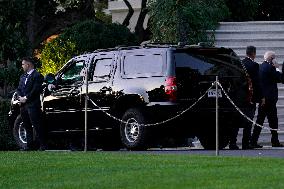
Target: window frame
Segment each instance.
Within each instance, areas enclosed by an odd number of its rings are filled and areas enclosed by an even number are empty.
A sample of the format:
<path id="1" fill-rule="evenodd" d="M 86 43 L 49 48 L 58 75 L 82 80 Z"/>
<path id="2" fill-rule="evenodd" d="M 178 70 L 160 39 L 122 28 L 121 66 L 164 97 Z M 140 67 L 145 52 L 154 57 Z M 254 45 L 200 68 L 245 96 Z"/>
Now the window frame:
<path id="1" fill-rule="evenodd" d="M 94 56 L 91 62 L 91 66 L 90 73 L 91 71 L 90 78 L 89 80 L 92 82 L 99 83 L 105 82 L 109 82 L 111 79 L 113 74 L 114 64 L 114 56 L 109 54 L 103 54 L 95 56 Z M 99 81 L 94 80 L 94 74 L 96 69 L 97 63 L 97 62 L 101 60 L 106 60 L 104 59 L 109 59 L 110 61 L 110 65 L 109 74 L 107 78 L 108 79 L 103 79 Z M 105 76 L 107 76 L 106 74 Z"/>
<path id="2" fill-rule="evenodd" d="M 70 82 L 66 82 L 69 80 L 63 80 L 63 78 L 62 78 L 65 73 L 70 70 L 70 68 L 74 65 L 78 63 L 81 63 L 82 61 L 83 65 L 82 68 L 80 72 L 86 67 L 86 60 L 84 59 L 74 59 L 70 60 L 70 61 L 66 67 L 63 68 L 61 72 L 57 75 L 56 80 L 59 81 L 58 85 L 72 85 L 78 83 L 80 83 L 84 81 L 84 77 L 81 77 L 83 78 L 78 80 L 72 79 L 70 79 Z M 80 74 L 79 75 L 80 77 Z"/>
<path id="3" fill-rule="evenodd" d="M 143 78 L 156 77 L 162 77 L 165 75 L 166 65 L 166 59 L 165 52 L 161 51 L 144 51 L 142 52 L 138 51 L 136 52 L 126 52 L 122 53 L 120 67 L 120 72 L 123 79 Z M 136 73 L 132 73 L 126 74 L 125 71 L 125 61 L 126 57 L 133 56 L 141 57 L 142 56 L 147 56 L 152 55 L 150 56 L 156 55 L 161 56 L 162 61 L 161 63 L 162 65 L 161 72 L 154 72 Z"/>

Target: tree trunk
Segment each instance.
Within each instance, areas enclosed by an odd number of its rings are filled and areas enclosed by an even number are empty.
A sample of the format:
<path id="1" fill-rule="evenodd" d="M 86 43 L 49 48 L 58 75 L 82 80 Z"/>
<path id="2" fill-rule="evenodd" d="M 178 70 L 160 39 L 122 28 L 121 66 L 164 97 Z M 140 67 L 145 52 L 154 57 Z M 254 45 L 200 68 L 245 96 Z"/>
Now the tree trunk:
<path id="1" fill-rule="evenodd" d="M 26 34 L 31 45 L 31 46 L 27 51 L 28 54 L 31 55 L 32 55 L 33 47 L 33 45 L 35 41 L 35 32 L 34 32 L 37 27 L 37 24 L 35 22 L 35 17 L 36 15 L 35 10 L 36 12 L 35 8 L 36 2 L 35 0 L 31 2 L 30 3 L 30 13 L 27 17 L 27 20 L 26 25 L 27 29 Z"/>
<path id="2" fill-rule="evenodd" d="M 123 25 L 127 27 L 129 25 L 131 17 L 133 16 L 134 12 L 134 11 L 131 5 L 128 0 L 123 0 L 126 5 L 128 8 L 128 13 L 124 20 L 122 24 Z"/>
<path id="3" fill-rule="evenodd" d="M 147 0 L 142 0 L 141 5 L 141 11 L 138 18 L 137 23 L 135 27 L 135 33 L 137 34 L 138 38 L 138 39 L 140 43 L 146 40 L 148 40 L 149 36 L 150 35 L 146 35 L 148 34 L 144 28 L 143 23 L 144 25 L 145 18 L 148 12 L 148 10 L 146 6 Z"/>

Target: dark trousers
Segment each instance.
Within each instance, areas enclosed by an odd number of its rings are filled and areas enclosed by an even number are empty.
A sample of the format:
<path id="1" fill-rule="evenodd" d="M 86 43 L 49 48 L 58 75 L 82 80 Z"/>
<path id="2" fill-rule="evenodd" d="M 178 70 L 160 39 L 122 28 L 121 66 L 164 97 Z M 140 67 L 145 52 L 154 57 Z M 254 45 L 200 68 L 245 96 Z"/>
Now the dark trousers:
<path id="1" fill-rule="evenodd" d="M 34 134 L 33 127 L 35 130 L 35 140 L 40 143 L 39 144 L 41 148 L 44 148 L 45 146 L 44 133 L 42 128 L 41 127 L 41 112 L 40 107 L 28 107 L 25 105 L 20 107 L 20 112 L 23 123 L 24 128 L 25 126 L 27 137 L 27 149 L 34 149 L 35 147 L 34 138 Z"/>
<path id="2" fill-rule="evenodd" d="M 256 123 L 260 124 L 258 125 L 263 125 L 265 118 L 267 117 L 269 123 L 269 127 L 273 129 L 278 129 L 278 122 L 277 111 L 276 102 L 272 102 L 266 101 L 264 106 L 259 106 L 258 110 L 258 114 Z M 262 128 L 258 126 L 254 126 L 252 137 L 252 143 L 256 144 L 257 142 L 262 129 Z M 279 143 L 277 131 L 271 131 L 272 136 L 271 139 L 271 143 L 273 144 L 277 144 Z"/>
<path id="3" fill-rule="evenodd" d="M 251 138 L 251 131 L 253 123 L 245 119 L 243 123 L 243 131 L 242 146 L 245 147 L 249 146 Z M 244 113 L 245 113 L 252 121 L 255 115 L 256 108 L 256 104 L 251 104 Z M 231 145 L 236 144 L 237 140 L 237 137 L 239 129 L 238 127 L 234 127 L 236 128 L 232 128 L 232 130 L 230 142 Z"/>

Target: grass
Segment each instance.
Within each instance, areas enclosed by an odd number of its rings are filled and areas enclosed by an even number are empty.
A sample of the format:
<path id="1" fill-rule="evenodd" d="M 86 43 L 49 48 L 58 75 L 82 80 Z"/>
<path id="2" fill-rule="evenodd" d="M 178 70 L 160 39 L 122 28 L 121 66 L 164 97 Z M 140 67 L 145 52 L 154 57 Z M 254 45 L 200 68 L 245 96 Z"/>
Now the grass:
<path id="1" fill-rule="evenodd" d="M 36 188 L 81 189 L 90 188 L 95 189 L 99 188 L 112 189 L 129 188 L 134 189 L 151 188 L 159 188 L 164 189 L 171 188 L 175 189 L 184 188 L 204 188 L 215 189 L 232 188 L 253 189 L 284 188 L 284 159 L 268 158 L 223 157 L 164 154 L 163 155 L 153 154 L 142 154 L 115 152 L 90 152 L 86 153 L 80 152 L 0 152 L 0 188 L 5 189 L 14 188 L 18 189 L 25 188 L 31 189 Z"/>

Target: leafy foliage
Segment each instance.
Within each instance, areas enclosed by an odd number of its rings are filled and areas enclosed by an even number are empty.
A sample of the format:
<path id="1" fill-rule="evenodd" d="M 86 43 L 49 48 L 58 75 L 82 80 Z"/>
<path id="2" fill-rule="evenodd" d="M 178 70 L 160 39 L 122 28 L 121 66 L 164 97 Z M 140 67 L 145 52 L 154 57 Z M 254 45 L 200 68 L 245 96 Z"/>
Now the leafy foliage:
<path id="1" fill-rule="evenodd" d="M 7 96 L 7 88 L 11 89 L 11 85 L 16 85 L 19 78 L 15 77 L 20 73 L 20 61 L 23 56 L 32 56 L 34 50 L 40 46 L 39 44 L 49 36 L 57 33 L 67 26 L 70 26 L 79 20 L 83 20 L 87 18 L 94 18 L 96 9 L 101 11 L 97 11 L 100 16 L 103 17 L 102 10 L 102 5 L 106 4 L 107 0 L 39 0 L 0 0 L 0 68 L 2 69 L 0 72 L 0 87 L 5 89 L 4 96 Z M 101 7 L 96 7 L 98 4 L 102 4 Z"/>
<path id="2" fill-rule="evenodd" d="M 233 0 L 225 0 L 225 2 L 231 14 L 226 20 L 229 21 L 249 21 L 254 20 L 254 16 L 255 16 L 257 11 L 259 7 L 259 4 L 261 0 L 237 0 L 239 1 Z"/>
<path id="3" fill-rule="evenodd" d="M 13 138 L 11 128 L 9 128 L 8 119 L 8 114 L 10 103 L 8 100 L 0 100 L 0 150 L 13 150 L 17 149 L 17 147 Z"/>
<path id="4" fill-rule="evenodd" d="M 219 21 L 228 16 L 229 14 L 228 9 L 225 4 L 223 0 L 199 0 L 201 1 L 190 0 L 184 1 L 180 0 L 179 1 L 173 0 L 150 0 L 148 5 L 150 10 L 151 21 L 150 25 L 153 36 L 153 41 L 158 42 L 170 42 L 175 43 L 179 41 L 189 43 L 196 43 L 202 41 L 208 41 L 213 40 L 206 34 L 206 30 L 211 29 L 215 29 Z"/>
<path id="5" fill-rule="evenodd" d="M 27 50 L 29 47 L 28 40 L 25 33 L 26 29 L 24 22 L 25 22 L 26 16 L 29 10 L 29 3 L 24 0 L 5 0 L 0 2 L 0 42 L 1 40 L 0 47 L 0 87 L 4 89 L 3 96 L 7 96 L 7 90 L 8 86 L 13 86 L 17 85 L 18 81 L 18 76 L 20 71 L 17 65 L 21 57 L 27 55 Z"/>
<path id="6" fill-rule="evenodd" d="M 74 43 L 69 40 L 65 41 L 60 38 L 55 38 L 55 39 L 45 45 L 40 58 L 42 63 L 40 68 L 39 69 L 40 72 L 44 75 L 45 75 L 49 73 L 55 73 L 70 59 L 75 55 L 78 54 L 75 43 Z"/>
<path id="7" fill-rule="evenodd" d="M 40 60 L 42 65 L 40 69 L 41 73 L 44 75 L 48 73 L 55 73 L 72 57 L 76 55 L 81 54 L 85 52 L 89 52 L 93 51 L 97 49 L 106 48 L 111 48 L 120 45 L 136 45 L 136 39 L 134 35 L 125 27 L 121 25 L 115 24 L 106 24 L 97 22 L 92 20 L 87 20 L 89 21 L 80 22 L 72 27 L 67 29 L 57 38 L 50 42 L 45 44 L 41 52 L 41 56 Z"/>
<path id="8" fill-rule="evenodd" d="M 25 26 L 23 23 L 26 17 L 27 12 L 21 7 L 26 7 L 27 5 L 24 0 L 13 0 L 7 1 L 0 2 L 0 39 L 1 43 L 0 48 L 0 60 L 1 62 L 9 60 L 17 60 L 15 58 L 25 54 L 25 50 L 28 46 L 27 39 L 25 35 Z"/>
<path id="9" fill-rule="evenodd" d="M 16 63 L 17 62 L 10 62 L 7 66 L 1 69 L 0 70 L 0 87 L 3 88 L 4 88 L 4 85 L 13 86 L 15 87 L 18 83 L 18 79 L 21 73 L 21 71 L 17 68 Z"/>
<path id="10" fill-rule="evenodd" d="M 254 20 L 271 21 L 284 21 L 284 1 L 282 0 L 258 0 L 259 3 L 258 3 L 259 5 L 257 11 L 257 12 L 254 17 Z M 257 0 L 253 0 L 256 1 L 258 1 Z"/>
<path id="11" fill-rule="evenodd" d="M 284 19 L 284 1 L 282 0 L 272 0 L 274 1 L 268 0 L 237 0 L 239 1 L 233 0 L 225 0 L 225 2 L 228 7 L 230 12 L 231 12 L 231 16 L 225 19 L 225 21 L 283 21 Z"/>

